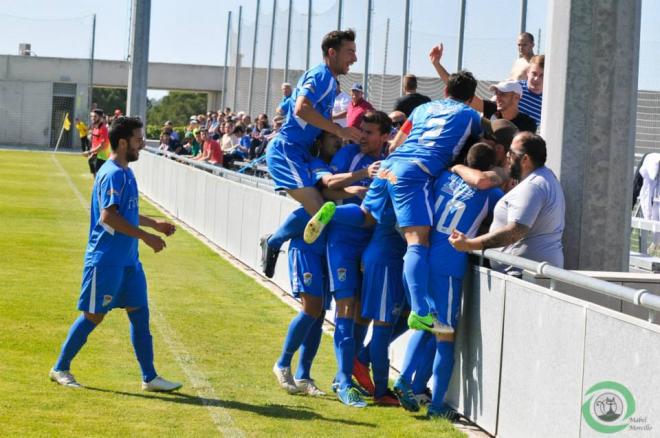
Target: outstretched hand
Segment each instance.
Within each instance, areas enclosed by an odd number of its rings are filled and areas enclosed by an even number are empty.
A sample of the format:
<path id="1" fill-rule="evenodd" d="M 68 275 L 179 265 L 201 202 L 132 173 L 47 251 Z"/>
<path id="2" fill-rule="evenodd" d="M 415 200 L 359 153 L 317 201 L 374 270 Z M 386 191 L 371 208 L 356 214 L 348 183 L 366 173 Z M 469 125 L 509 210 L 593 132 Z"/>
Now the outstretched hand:
<path id="1" fill-rule="evenodd" d="M 440 43 L 440 44 L 433 47 L 430 51 L 428 56 L 432 64 L 439 64 L 442 57 L 444 48 L 442 43 Z"/>

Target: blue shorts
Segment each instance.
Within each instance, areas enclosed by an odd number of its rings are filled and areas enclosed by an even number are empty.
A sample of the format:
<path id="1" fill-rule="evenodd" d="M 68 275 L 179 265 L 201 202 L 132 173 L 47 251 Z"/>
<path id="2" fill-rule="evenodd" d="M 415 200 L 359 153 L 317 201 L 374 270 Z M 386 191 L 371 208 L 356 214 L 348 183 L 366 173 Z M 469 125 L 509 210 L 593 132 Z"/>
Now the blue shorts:
<path id="1" fill-rule="evenodd" d="M 440 275 L 431 273 L 429 284 L 429 291 L 431 312 L 435 314 L 439 321 L 452 327 L 457 328 L 458 316 L 460 308 L 460 304 L 462 293 L 462 278 L 458 278 L 444 275 Z"/>
<path id="2" fill-rule="evenodd" d="M 361 269 L 361 256 L 369 241 L 369 235 L 362 239 L 332 239 L 332 228 L 329 232 L 326 250 L 326 256 L 330 291 L 334 296 L 335 300 L 359 296 L 362 280 Z"/>
<path id="3" fill-rule="evenodd" d="M 301 146 L 288 142 L 280 136 L 276 136 L 269 144 L 267 148 L 266 157 L 269 172 L 271 177 L 275 183 L 275 190 L 280 190 L 297 189 L 305 187 L 314 187 L 315 183 L 311 169 L 311 154 Z"/>
<path id="4" fill-rule="evenodd" d="M 106 313 L 114 308 L 137 307 L 147 306 L 147 289 L 146 278 L 140 262 L 134 266 L 98 266 L 88 265 L 84 266 L 81 290 L 78 306 L 79 310 L 91 313 Z"/>
<path id="5" fill-rule="evenodd" d="M 324 309 L 327 310 L 330 308 L 331 298 L 328 290 L 325 272 L 325 263 L 324 256 L 316 254 L 311 251 L 305 251 L 298 248 L 289 248 L 288 252 L 289 264 L 289 275 L 293 297 L 300 298 L 301 292 L 309 295 L 322 298 Z"/>
<path id="6" fill-rule="evenodd" d="M 393 208 L 399 227 L 422 226 L 431 226 L 433 218 L 431 195 L 431 177 L 415 164 L 409 161 L 397 160 L 390 161 L 386 160 L 380 169 L 378 175 L 372 182 L 361 206 L 368 211 L 380 223 L 382 218 L 386 216 L 389 208 Z"/>

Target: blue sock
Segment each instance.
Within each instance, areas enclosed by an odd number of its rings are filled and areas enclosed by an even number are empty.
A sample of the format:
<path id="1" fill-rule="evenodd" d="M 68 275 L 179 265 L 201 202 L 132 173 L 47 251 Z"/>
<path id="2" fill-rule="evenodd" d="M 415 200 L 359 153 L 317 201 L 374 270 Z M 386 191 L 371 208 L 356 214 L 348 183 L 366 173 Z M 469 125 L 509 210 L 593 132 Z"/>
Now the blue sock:
<path id="1" fill-rule="evenodd" d="M 363 325 L 355 322 L 353 331 L 353 335 L 355 346 L 355 353 L 356 357 L 363 346 L 365 337 L 368 330 L 368 325 Z"/>
<path id="2" fill-rule="evenodd" d="M 393 328 L 392 336 L 390 340 L 390 344 L 394 342 L 399 337 L 409 329 L 407 321 L 407 317 L 400 316 L 397 321 Z"/>
<path id="3" fill-rule="evenodd" d="M 278 367 L 283 368 L 290 367 L 292 358 L 294 354 L 302 344 L 312 326 L 317 319 L 301 311 L 292 320 L 288 328 L 287 334 L 283 346 L 282 354 L 277 362 Z"/>
<path id="4" fill-rule="evenodd" d="M 332 220 L 345 225 L 357 227 L 361 227 L 364 225 L 365 217 L 364 213 L 358 204 L 346 204 L 339 206 L 337 206 Z"/>
<path id="5" fill-rule="evenodd" d="M 405 379 L 408 383 L 412 383 L 413 375 L 417 369 L 420 358 L 420 354 L 428 339 L 434 337 L 428 331 L 414 331 L 407 345 L 401 372 L 401 377 Z"/>
<path id="6" fill-rule="evenodd" d="M 374 397 L 380 397 L 386 394 L 388 389 L 389 365 L 388 349 L 393 327 L 389 326 L 374 325 L 372 338 L 370 344 L 370 355 L 372 359 L 372 371 L 375 388 Z"/>
<path id="7" fill-rule="evenodd" d="M 434 384 L 432 390 L 432 399 L 431 406 L 436 410 L 441 410 L 444 406 L 444 400 L 451 377 L 454 364 L 454 342 L 441 341 L 436 343 L 436 353 L 433 368 Z"/>
<path id="8" fill-rule="evenodd" d="M 428 293 L 429 261 L 428 263 L 429 248 L 420 244 L 408 245 L 404 260 L 404 271 L 405 279 L 409 288 L 411 305 L 412 310 L 421 316 L 427 316 L 430 310 L 426 297 Z"/>
<path id="9" fill-rule="evenodd" d="M 353 329 L 354 323 L 353 319 L 336 317 L 335 322 L 334 344 L 338 367 L 336 381 L 339 385 L 339 389 L 344 389 L 351 385 L 352 378 L 353 362 L 355 351 L 353 333 Z"/>
<path id="10" fill-rule="evenodd" d="M 143 306 L 136 310 L 128 313 L 128 317 L 130 322 L 130 331 L 131 339 L 137 359 L 139 363 L 142 373 L 143 381 L 148 382 L 154 379 L 157 375 L 154 365 L 153 342 L 149 327 L 149 310 L 147 306 Z"/>
<path id="11" fill-rule="evenodd" d="M 316 319 L 314 323 L 309 330 L 305 339 L 300 348 L 298 365 L 295 376 L 296 379 L 311 379 L 311 369 L 313 361 L 317 353 L 322 337 L 322 326 L 324 321 L 324 317 L 323 315 Z"/>
<path id="12" fill-rule="evenodd" d="M 70 363 L 86 342 L 89 334 L 93 331 L 96 326 L 94 323 L 86 319 L 82 313 L 73 323 L 67 336 L 62 346 L 60 354 L 54 367 L 54 370 L 59 371 L 66 371 L 70 370 Z"/>
<path id="13" fill-rule="evenodd" d="M 302 236 L 307 223 L 311 217 L 301 206 L 287 216 L 283 223 L 281 224 L 268 240 L 268 244 L 271 248 L 278 249 L 288 240 L 300 236 Z"/>
<path id="14" fill-rule="evenodd" d="M 433 364 L 436 351 L 436 341 L 434 336 L 430 336 L 424 344 L 420 347 L 421 351 L 418 352 L 419 360 L 412 384 L 413 392 L 416 394 L 420 394 L 424 392 L 426 388 L 433 371 Z"/>

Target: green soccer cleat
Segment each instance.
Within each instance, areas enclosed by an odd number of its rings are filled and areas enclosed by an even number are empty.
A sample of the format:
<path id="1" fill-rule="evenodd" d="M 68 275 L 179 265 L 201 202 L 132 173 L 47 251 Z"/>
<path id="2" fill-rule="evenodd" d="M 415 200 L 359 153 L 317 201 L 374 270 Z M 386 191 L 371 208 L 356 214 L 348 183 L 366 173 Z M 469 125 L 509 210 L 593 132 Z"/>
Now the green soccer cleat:
<path id="1" fill-rule="evenodd" d="M 432 315 L 428 314 L 425 316 L 420 316 L 415 312 L 411 311 L 408 317 L 408 325 L 410 329 L 419 330 L 423 330 L 427 331 L 432 332 L 434 327 L 434 319 Z"/>
<path id="2" fill-rule="evenodd" d="M 315 242 L 334 215 L 337 206 L 332 202 L 325 202 L 319 210 L 308 222 L 304 231 L 304 241 L 309 244 L 311 244 Z"/>

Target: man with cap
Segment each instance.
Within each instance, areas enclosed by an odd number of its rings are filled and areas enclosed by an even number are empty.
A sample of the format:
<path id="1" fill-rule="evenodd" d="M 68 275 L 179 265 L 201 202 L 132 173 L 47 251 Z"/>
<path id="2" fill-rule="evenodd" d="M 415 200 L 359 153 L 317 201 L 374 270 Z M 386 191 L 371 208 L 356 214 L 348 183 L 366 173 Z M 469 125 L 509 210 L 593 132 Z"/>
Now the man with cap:
<path id="1" fill-rule="evenodd" d="M 518 81 L 512 80 L 506 80 L 490 86 L 489 90 L 495 93 L 495 101 L 487 100 L 483 100 L 483 116 L 491 121 L 499 119 L 503 119 L 511 121 L 520 131 L 527 131 L 535 133 L 537 129 L 537 125 L 534 119 L 520 111 L 518 105 L 523 93 L 522 86 Z"/>
<path id="2" fill-rule="evenodd" d="M 368 101 L 364 99 L 363 88 L 361 84 L 355 82 L 351 89 L 351 102 L 348 107 L 347 114 L 347 126 L 351 127 L 360 128 L 363 116 L 365 112 L 374 110 L 374 107 Z"/>

